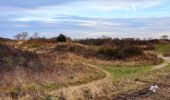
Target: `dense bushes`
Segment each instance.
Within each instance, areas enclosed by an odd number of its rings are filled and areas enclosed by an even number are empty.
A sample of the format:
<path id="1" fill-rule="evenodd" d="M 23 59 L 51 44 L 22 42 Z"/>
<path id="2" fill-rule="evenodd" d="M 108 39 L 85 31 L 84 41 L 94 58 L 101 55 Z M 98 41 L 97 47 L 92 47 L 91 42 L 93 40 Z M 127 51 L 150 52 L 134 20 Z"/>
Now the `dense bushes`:
<path id="1" fill-rule="evenodd" d="M 143 51 L 137 47 L 133 46 L 128 46 L 130 47 L 119 48 L 115 48 L 117 49 L 110 47 L 103 47 L 99 49 L 98 53 L 102 58 L 109 59 L 125 59 L 130 57 L 142 55 L 143 53 Z"/>
<path id="2" fill-rule="evenodd" d="M 125 47 L 119 50 L 119 54 L 121 58 L 127 58 L 135 56 L 142 55 L 143 53 L 143 51 L 137 47 L 135 46 L 128 46 L 130 47 Z"/>
<path id="3" fill-rule="evenodd" d="M 120 59 L 119 50 L 120 49 L 115 49 L 111 47 L 102 47 L 98 50 L 98 54 L 101 59 L 104 59 L 102 58 L 107 59 Z"/>
<path id="4" fill-rule="evenodd" d="M 65 35 L 61 34 L 59 34 L 59 35 L 56 39 L 57 42 L 66 42 L 67 41 L 67 37 Z"/>
<path id="5" fill-rule="evenodd" d="M 153 44 L 151 44 L 147 43 L 149 44 L 139 46 L 140 49 L 145 50 L 154 50 L 155 48 Z"/>
<path id="6" fill-rule="evenodd" d="M 93 57 L 106 60 L 112 60 L 121 59 L 125 59 L 131 57 L 138 56 L 143 54 L 143 51 L 139 48 L 135 46 L 124 47 L 120 48 L 114 48 L 110 46 L 86 46 L 78 44 L 73 44 L 61 43 L 56 46 L 55 51 L 62 53 L 70 52 L 75 54 L 84 56 L 85 57 Z"/>
<path id="7" fill-rule="evenodd" d="M 61 43 L 57 45 L 54 50 L 59 53 L 69 53 L 67 52 L 73 53 L 79 55 L 81 55 L 85 57 L 92 57 L 93 55 L 93 58 L 96 54 L 97 56 L 97 53 L 95 49 L 89 46 L 87 48 L 86 46 L 74 43 Z"/>
<path id="8" fill-rule="evenodd" d="M 45 63 L 44 60 L 43 62 L 41 58 L 40 60 L 40 55 L 36 54 L 35 54 L 31 52 L 24 51 L 13 48 L 12 47 L 0 44 L 0 71 L 7 71 L 11 70 L 15 68 L 15 66 L 20 66 L 25 69 L 31 69 L 33 71 L 40 71 L 42 66 L 43 66 L 42 63 L 42 62 Z"/>
<path id="9" fill-rule="evenodd" d="M 132 38 L 126 38 L 122 39 L 114 38 L 116 39 L 108 38 L 99 38 L 95 39 L 85 39 L 77 40 L 74 42 L 87 45 L 97 45 L 95 46 L 107 45 L 107 44 L 111 46 L 124 47 L 134 45 L 139 45 L 137 46 L 146 45 L 152 45 L 156 44 L 160 42 L 161 41 L 156 39 L 152 40 L 143 40 Z"/>
<path id="10" fill-rule="evenodd" d="M 170 57 L 170 53 L 168 52 L 162 54 L 164 55 L 162 56 L 166 57 Z"/>

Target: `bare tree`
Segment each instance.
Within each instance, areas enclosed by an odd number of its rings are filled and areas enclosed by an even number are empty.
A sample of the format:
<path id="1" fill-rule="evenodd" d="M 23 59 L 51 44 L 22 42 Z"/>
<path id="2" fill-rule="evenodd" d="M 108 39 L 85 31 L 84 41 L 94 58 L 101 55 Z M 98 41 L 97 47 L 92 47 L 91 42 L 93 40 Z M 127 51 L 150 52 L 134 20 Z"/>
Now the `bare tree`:
<path id="1" fill-rule="evenodd" d="M 20 34 L 18 34 L 14 36 L 14 39 L 19 40 L 21 40 L 21 36 L 23 35 Z"/>
<path id="2" fill-rule="evenodd" d="M 14 36 L 14 39 L 19 40 L 26 40 L 27 39 L 29 35 L 28 32 L 23 32 L 21 33 L 20 33 Z"/>
<path id="3" fill-rule="evenodd" d="M 164 40 L 168 39 L 168 35 L 163 35 L 162 34 L 161 39 L 166 39 Z"/>
<path id="4" fill-rule="evenodd" d="M 38 39 L 39 37 L 40 39 L 39 34 L 38 32 L 35 32 L 32 37 L 34 39 Z"/>
<path id="5" fill-rule="evenodd" d="M 21 39 L 24 40 L 28 39 L 29 34 L 27 33 L 29 32 L 22 32 L 21 35 Z"/>

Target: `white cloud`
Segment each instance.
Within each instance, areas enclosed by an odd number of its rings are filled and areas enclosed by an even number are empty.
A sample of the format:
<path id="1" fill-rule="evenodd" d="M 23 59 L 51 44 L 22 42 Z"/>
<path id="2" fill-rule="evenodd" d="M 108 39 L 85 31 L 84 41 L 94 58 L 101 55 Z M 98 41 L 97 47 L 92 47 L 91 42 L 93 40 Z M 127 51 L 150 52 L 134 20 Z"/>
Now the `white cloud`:
<path id="1" fill-rule="evenodd" d="M 83 32 L 83 34 L 87 34 L 87 36 L 92 37 L 90 36 L 94 37 L 107 36 L 111 36 L 115 34 L 116 33 L 106 32 Z"/>
<path id="2" fill-rule="evenodd" d="M 124 37 L 133 36 L 135 35 L 131 33 L 136 33 L 136 36 L 143 36 L 139 34 L 153 33 L 157 34 L 158 33 L 168 33 L 169 35 L 170 29 L 170 18 L 162 18 L 168 16 L 169 11 L 162 11 L 158 12 L 152 9 L 146 10 L 152 7 L 158 6 L 166 0 L 78 0 L 78 2 L 73 2 L 56 5 L 55 4 L 46 6 L 29 7 L 25 8 L 16 7 L 0 6 L 0 10 L 2 13 L 0 14 L 1 20 L 5 19 L 5 22 L 0 26 L 7 27 L 11 26 L 11 23 L 15 23 L 16 27 L 20 27 L 24 29 L 26 26 L 28 30 L 36 31 L 61 32 L 75 33 L 73 32 L 81 33 L 89 37 L 93 36 L 110 35 L 118 35 Z M 149 18 L 157 16 L 155 17 L 162 17 L 159 19 Z M 128 18 L 126 20 L 126 12 Z M 133 16 L 129 15 L 131 14 L 136 14 Z M 76 17 L 81 16 L 81 19 Z M 124 33 L 128 33 L 127 35 Z M 156 8 L 159 9 L 160 7 Z"/>
<path id="3" fill-rule="evenodd" d="M 16 24 L 15 27 L 25 28 L 30 26 L 26 24 L 25 24 Z"/>
<path id="4" fill-rule="evenodd" d="M 110 14 L 115 12 L 110 12 L 113 11 L 118 10 L 118 11 L 122 10 L 124 11 L 128 11 L 130 10 L 135 12 L 139 10 L 148 8 L 153 7 L 159 5 L 165 1 L 166 0 L 83 0 L 82 1 L 63 4 L 61 5 L 56 5 L 42 6 L 34 8 L 26 9 L 21 9 L 19 10 L 18 14 L 19 15 L 23 17 L 28 16 L 26 17 L 31 17 L 33 16 L 34 18 L 38 17 L 37 20 L 43 18 L 47 18 L 48 20 L 50 19 L 46 17 L 48 17 L 52 18 L 56 16 L 61 14 L 70 15 L 82 16 L 91 17 L 105 17 Z M 20 10 L 24 10 L 22 12 Z M 19 14 L 19 13 L 23 13 L 21 14 Z M 125 13 L 125 15 L 124 18 L 126 15 Z M 17 14 L 17 11 L 16 12 Z"/>

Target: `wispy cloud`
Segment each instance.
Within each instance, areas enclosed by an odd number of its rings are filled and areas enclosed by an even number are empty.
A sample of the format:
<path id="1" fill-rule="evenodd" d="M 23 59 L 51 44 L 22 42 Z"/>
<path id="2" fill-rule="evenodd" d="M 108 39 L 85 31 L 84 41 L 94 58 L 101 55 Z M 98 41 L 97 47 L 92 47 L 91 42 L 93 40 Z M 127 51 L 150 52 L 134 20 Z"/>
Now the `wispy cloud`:
<path id="1" fill-rule="evenodd" d="M 12 24 L 21 29 L 25 29 L 29 31 L 32 30 L 30 31 L 48 32 L 60 33 L 66 33 L 66 34 L 74 36 L 74 34 L 78 34 L 79 33 L 80 34 L 75 36 L 83 37 L 81 36 L 88 37 L 96 37 L 103 36 L 103 35 L 120 37 L 127 36 L 133 36 L 137 37 L 137 35 L 132 35 L 134 34 L 138 34 L 139 37 L 145 37 L 141 35 L 144 34 L 148 34 L 147 36 L 155 34 L 155 36 L 157 36 L 156 34 L 161 33 L 163 34 L 170 33 L 170 17 L 164 18 L 127 18 L 109 18 L 111 19 L 105 18 L 95 18 L 85 17 L 63 15 L 52 19 L 55 20 L 51 23 L 39 20 L 37 21 L 34 20 L 28 21 L 24 19 L 25 20 L 19 20 L 11 22 L 7 22 L 9 23 L 7 24 L 2 25 L 8 27 L 12 25 Z"/>
<path id="2" fill-rule="evenodd" d="M 164 33 L 170 33 L 170 8 L 168 4 L 170 2 L 167 0 L 42 0 L 13 0 L 9 1 L 5 0 L 0 0 L 0 21 L 1 23 L 0 28 L 0 32 L 7 33 L 23 31 L 29 31 L 31 32 L 38 31 L 43 33 L 44 36 L 47 32 L 51 37 L 53 32 L 55 34 L 60 32 L 65 33 L 73 37 L 79 36 L 80 37 L 86 37 L 106 35 L 117 36 L 123 37 L 124 36 L 135 36 L 132 34 L 138 34 L 139 37 L 143 35 L 140 34 L 153 33 L 157 34 Z"/>
<path id="3" fill-rule="evenodd" d="M 132 2 L 131 6 L 134 12 L 136 12 L 136 8 L 134 4 Z"/>

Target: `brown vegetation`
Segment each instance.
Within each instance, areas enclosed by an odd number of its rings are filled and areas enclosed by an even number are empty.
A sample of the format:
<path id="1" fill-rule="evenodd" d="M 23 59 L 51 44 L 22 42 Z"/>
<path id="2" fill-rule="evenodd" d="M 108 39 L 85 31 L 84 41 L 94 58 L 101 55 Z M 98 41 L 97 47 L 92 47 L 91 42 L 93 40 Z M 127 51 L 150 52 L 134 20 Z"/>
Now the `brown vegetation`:
<path id="1" fill-rule="evenodd" d="M 162 60 L 156 56 L 152 54 L 147 54 L 142 51 L 145 50 L 151 50 L 155 48 L 152 44 L 158 43 L 160 41 L 154 40 L 144 41 L 128 39 L 121 40 L 117 39 L 112 39 L 106 38 L 102 39 L 98 39 L 76 40 L 77 43 L 73 42 L 65 42 L 60 43 L 53 39 L 43 39 L 39 38 L 26 41 L 14 41 L 7 43 L 10 45 L 0 45 L 0 78 L 1 76 L 0 85 L 1 85 L 0 90 L 2 97 L 6 97 L 11 96 L 12 98 L 19 97 L 24 97 L 31 96 L 31 99 L 35 99 L 39 98 L 42 99 L 53 98 L 68 99 L 68 98 L 73 100 L 78 99 L 102 99 L 108 98 L 114 93 L 121 93 L 122 89 L 126 86 L 132 86 L 125 90 L 137 88 L 138 84 L 138 78 L 134 79 L 136 74 L 132 76 L 134 78 L 129 82 L 129 78 L 127 74 L 135 72 L 140 70 L 143 72 L 150 68 L 148 66 L 159 64 Z M 112 71 L 112 67 L 115 68 L 113 75 L 118 75 L 123 74 L 120 80 L 112 83 L 112 79 L 108 80 L 98 83 L 87 86 L 80 89 L 76 88 L 63 88 L 61 87 L 66 87 L 78 85 L 86 83 L 106 77 L 104 76 L 106 75 L 99 70 L 83 64 L 80 62 L 87 62 L 89 63 L 103 66 L 103 70 L 108 70 Z M 48 94 L 52 90 L 57 90 L 57 92 L 53 95 Z M 61 91 L 58 91 L 59 88 L 62 88 Z M 132 84 L 136 84 L 133 87 Z M 119 89 L 116 92 L 115 89 Z M 75 95 L 79 94 L 79 96 Z M 127 82 L 127 84 L 124 83 Z M 123 86 L 123 88 L 120 87 Z"/>
<path id="2" fill-rule="evenodd" d="M 3 93 L 10 93 L 22 96 L 23 94 L 28 93 L 32 93 L 36 90 L 38 94 L 40 91 L 47 90 L 56 89 L 60 87 L 65 86 L 80 84 L 84 83 L 104 77 L 104 75 L 99 71 L 92 68 L 88 66 L 86 66 L 80 63 L 76 63 L 74 62 L 69 54 L 62 55 L 52 54 L 36 54 L 31 52 L 15 49 L 9 46 L 4 45 L 0 45 L 0 55 L 1 53 L 0 60 L 0 65 L 1 63 L 0 72 L 0 78 L 1 76 L 0 85 L 0 92 Z"/>
<path id="3" fill-rule="evenodd" d="M 59 43 L 61 44 L 57 44 L 54 50 L 57 52 L 63 53 L 68 52 L 83 56 L 87 58 L 93 57 L 94 58 L 98 58 L 104 60 L 116 60 L 127 59 L 131 57 L 137 56 L 144 55 L 143 51 L 139 48 L 136 46 L 132 46 L 119 48 L 115 48 L 110 46 L 86 46 L 78 44 L 72 43 Z"/>

